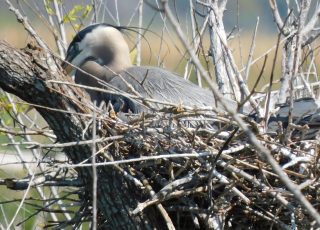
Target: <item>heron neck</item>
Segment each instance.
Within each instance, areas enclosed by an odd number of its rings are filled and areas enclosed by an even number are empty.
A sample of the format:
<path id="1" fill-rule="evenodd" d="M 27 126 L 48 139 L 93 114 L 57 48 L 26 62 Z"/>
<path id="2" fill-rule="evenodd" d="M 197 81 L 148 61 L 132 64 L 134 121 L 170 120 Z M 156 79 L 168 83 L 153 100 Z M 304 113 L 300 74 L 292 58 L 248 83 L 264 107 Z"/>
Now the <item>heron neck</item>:
<path id="1" fill-rule="evenodd" d="M 105 63 L 105 67 L 111 71 L 112 73 L 112 71 L 116 74 L 132 66 L 132 65 L 129 53 L 128 51 L 121 51 L 117 50 L 116 52 L 113 52 L 113 56 L 108 63 Z"/>
<path id="2" fill-rule="evenodd" d="M 103 62 L 101 63 L 110 69 L 110 70 L 116 72 L 114 73 L 118 73 L 126 69 L 132 65 L 131 61 L 129 48 L 127 43 L 120 32 L 119 31 L 112 28 L 106 28 L 107 31 L 108 29 L 108 35 L 106 35 L 107 33 L 102 34 L 104 35 L 103 40 L 104 42 L 102 48 L 100 45 L 99 50 L 96 50 L 96 54 L 97 52 L 99 57 L 100 55 L 100 60 Z"/>

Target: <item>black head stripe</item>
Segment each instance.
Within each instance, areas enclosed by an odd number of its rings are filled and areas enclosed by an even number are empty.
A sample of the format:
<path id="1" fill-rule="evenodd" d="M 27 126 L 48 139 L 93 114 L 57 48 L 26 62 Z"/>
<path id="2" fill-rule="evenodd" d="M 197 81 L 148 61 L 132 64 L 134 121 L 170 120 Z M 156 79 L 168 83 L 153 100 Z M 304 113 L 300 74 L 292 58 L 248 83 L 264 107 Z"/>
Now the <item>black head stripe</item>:
<path id="1" fill-rule="evenodd" d="M 112 27 L 117 29 L 121 31 L 124 28 L 119 26 L 115 26 L 105 23 L 96 23 L 98 24 L 94 24 L 90 25 L 83 29 L 79 31 L 73 39 L 71 43 L 69 45 L 67 52 L 68 54 L 71 50 L 71 46 L 72 48 L 75 44 L 80 42 L 81 41 L 82 41 L 86 34 L 90 33 L 91 32 L 96 28 L 101 26 L 108 27 Z"/>

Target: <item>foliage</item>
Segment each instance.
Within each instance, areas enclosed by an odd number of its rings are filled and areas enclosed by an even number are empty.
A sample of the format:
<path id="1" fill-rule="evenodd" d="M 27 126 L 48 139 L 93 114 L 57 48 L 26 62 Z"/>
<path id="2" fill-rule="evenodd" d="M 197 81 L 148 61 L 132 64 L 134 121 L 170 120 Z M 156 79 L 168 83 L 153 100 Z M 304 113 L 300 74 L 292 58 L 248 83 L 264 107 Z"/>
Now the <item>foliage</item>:
<path id="1" fill-rule="evenodd" d="M 76 5 L 64 16 L 63 21 L 63 23 L 72 23 L 73 26 L 77 31 L 80 30 L 83 25 L 83 20 L 87 19 L 89 16 L 93 8 L 93 6 L 91 5 Z"/>

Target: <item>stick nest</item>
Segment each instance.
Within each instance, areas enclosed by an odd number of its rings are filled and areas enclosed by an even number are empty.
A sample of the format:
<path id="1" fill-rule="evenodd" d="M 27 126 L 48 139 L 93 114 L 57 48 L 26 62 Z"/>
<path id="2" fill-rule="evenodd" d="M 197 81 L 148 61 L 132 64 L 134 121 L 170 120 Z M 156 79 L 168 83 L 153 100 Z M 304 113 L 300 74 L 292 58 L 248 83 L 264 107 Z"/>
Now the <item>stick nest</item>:
<path id="1" fill-rule="evenodd" d="M 99 149 L 105 148 L 97 157 L 97 163 L 117 161 L 114 166 L 107 165 L 99 167 L 113 167 L 120 172 L 125 180 L 134 185 L 141 198 L 135 207 L 130 212 L 135 216 L 153 206 L 159 209 L 165 224 L 172 224 L 178 229 L 253 229 L 262 228 L 289 229 L 293 227 L 309 229 L 316 223 L 311 218 L 272 170 L 270 166 L 248 141 L 247 137 L 227 115 L 211 113 L 207 111 L 176 112 L 172 113 L 163 112 L 154 114 L 145 114 L 129 118 L 127 122 L 107 118 L 107 122 L 98 121 L 100 136 L 124 135 L 119 139 L 98 144 Z M 249 126 L 264 146 L 270 150 L 273 156 L 293 182 L 299 185 L 304 195 L 314 206 L 318 206 L 320 196 L 318 140 L 296 140 L 285 146 L 281 141 L 281 136 L 272 137 L 260 131 L 262 127 L 246 118 Z M 81 218 L 76 219 L 79 223 L 85 220 L 90 220 L 91 214 L 90 208 L 92 199 L 84 193 L 80 210 Z"/>

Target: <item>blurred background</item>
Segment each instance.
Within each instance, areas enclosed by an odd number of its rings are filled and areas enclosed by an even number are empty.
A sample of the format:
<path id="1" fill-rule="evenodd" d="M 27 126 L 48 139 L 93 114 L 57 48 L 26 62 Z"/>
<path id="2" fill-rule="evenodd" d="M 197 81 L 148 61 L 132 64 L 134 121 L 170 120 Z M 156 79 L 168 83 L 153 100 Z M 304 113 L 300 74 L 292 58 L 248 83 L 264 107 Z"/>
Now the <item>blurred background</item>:
<path id="1" fill-rule="evenodd" d="M 252 67 L 248 81 L 249 88 L 254 85 L 263 65 L 263 55 L 268 52 L 268 60 L 260 82 L 257 88 L 263 90 L 269 83 L 270 73 L 278 34 L 268 1 L 236 0 L 229 0 L 224 16 L 224 26 L 229 34 L 228 43 L 232 50 L 238 66 L 240 70 L 244 69 L 247 62 L 253 34 L 259 17 L 257 33 L 253 55 L 253 60 L 257 60 Z M 161 13 L 157 11 L 157 1 L 150 0 L 148 4 L 143 4 L 141 29 L 142 37 L 142 48 L 141 65 L 147 65 L 160 66 L 175 72 L 183 76 L 186 74 L 186 66 L 187 60 L 185 50 L 169 24 Z M 95 21 L 104 22 L 114 25 L 127 26 L 136 32 L 125 31 L 126 39 L 130 45 L 133 62 L 136 62 L 136 47 L 138 34 L 139 18 L 137 13 L 139 0 L 111 0 L 105 1 L 105 5 L 100 9 L 97 17 L 93 16 L 94 9 L 85 7 L 91 4 L 92 0 L 57 0 L 64 15 L 69 15 L 69 18 L 63 18 L 69 43 L 78 30 Z M 45 40 L 54 53 L 59 54 L 54 35 L 60 23 L 53 17 L 54 22 L 57 27 L 53 28 L 48 22 L 48 18 L 54 15 L 52 4 L 53 0 L 12 0 L 11 2 L 28 20 L 37 33 Z M 0 1 L 0 39 L 4 40 L 16 47 L 23 48 L 33 40 L 25 30 L 22 24 L 18 22 L 16 16 L 9 8 L 6 1 Z M 0 178 L 22 178 L 28 175 L 27 170 L 21 165 L 5 164 L 21 160 L 17 155 L 17 147 L 4 144 L 12 142 L 9 136 L 0 133 Z M 0 223 L 8 223 L 16 210 L 18 202 L 5 202 L 22 196 L 24 192 L 8 190 L 3 186 L 0 186 Z M 170 1 L 170 5 L 181 25 L 190 42 L 192 41 L 192 36 L 189 0 Z M 46 214 L 33 216 L 30 221 L 23 222 L 18 228 L 25 229 L 41 229 L 42 219 L 47 219 Z M 202 36 L 204 54 L 199 54 L 204 65 L 210 45 L 208 31 Z M 18 113 L 27 113 L 31 116 L 37 118 L 40 126 L 46 127 L 45 122 L 34 112 L 30 112 L 28 107 L 18 107 Z M 35 212 L 37 208 L 24 205 L 17 223 Z M 195 5 L 196 10 L 195 15 L 196 22 L 201 27 L 203 20 L 202 14 L 206 14 L 205 9 Z M 3 110 L 1 116 L 4 123 L 11 126 L 15 125 L 8 113 Z M 21 146 L 26 161 L 35 161 L 31 151 Z M 276 81 L 281 75 L 281 57 L 279 57 L 275 70 Z M 63 154 L 53 152 L 44 154 L 63 160 Z M 208 69 L 214 76 L 213 65 L 209 57 Z M 285 12 L 284 1 L 278 1 L 280 11 Z M 41 136 L 32 138 L 38 141 L 51 143 L 49 140 L 41 140 Z M 33 188 L 29 196 L 38 197 L 37 192 Z M 190 80 L 196 82 L 195 72 L 191 72 Z M 4 95 L 1 102 L 8 102 L 8 95 Z M 45 188 L 44 193 L 51 197 L 51 192 Z M 12 137 L 16 143 L 22 138 Z M 33 163 L 31 167 L 36 168 L 37 164 Z M 13 108 L 5 108 L 9 111 Z M 274 89 L 278 88 L 276 83 Z"/>
<path id="2" fill-rule="evenodd" d="M 234 0 L 230 0 L 225 11 L 224 20 L 226 31 L 230 32 L 229 43 L 233 50 L 234 56 L 239 67 L 243 67 L 247 60 L 250 47 L 252 40 L 252 36 L 258 17 L 259 22 L 255 47 L 253 58 L 257 58 L 275 45 L 277 35 L 277 31 L 268 1 Z M 155 1 L 149 1 L 151 4 L 144 4 L 143 9 L 143 16 L 142 27 L 148 31 L 143 31 L 144 37 L 142 47 L 143 51 L 142 58 L 142 65 L 159 65 L 183 75 L 185 63 L 183 59 L 183 49 L 179 41 L 175 35 L 170 29 L 170 25 L 164 24 L 162 15 L 157 12 L 153 7 L 157 6 Z M 97 18 L 97 22 L 104 22 L 116 25 L 138 27 L 138 15 L 134 15 L 139 0 L 112 0 L 105 3 L 103 16 Z M 57 50 L 54 38 L 45 17 L 47 13 L 41 1 L 27 0 L 11 1 L 17 7 L 26 15 L 35 29 L 56 52 Z M 0 1 L 0 38 L 6 40 L 13 45 L 17 47 L 23 47 L 30 41 L 30 37 L 26 32 L 21 24 L 17 22 L 16 17 L 8 8 L 6 2 Z M 189 1 L 183 0 L 178 0 L 169 2 L 186 34 L 190 37 L 192 32 L 190 28 L 191 21 Z M 66 23 L 68 41 L 70 42 L 72 38 L 80 26 L 75 28 L 72 24 L 81 24 L 81 28 L 90 23 L 90 17 L 81 20 L 81 23 L 75 21 Z M 63 2 L 62 10 L 66 15 L 72 10 L 75 5 L 85 5 L 90 4 L 91 0 L 83 0 L 81 1 L 69 0 Z M 257 62 L 250 75 L 249 86 L 253 84 L 257 74 L 254 70 L 260 71 L 261 67 L 261 62 Z M 137 34 L 129 33 L 127 39 L 132 49 L 135 47 Z M 209 34 L 205 34 L 202 39 L 206 50 L 209 48 Z M 200 26 L 202 23 L 201 13 L 207 13 L 200 10 L 195 16 Z M 264 75 L 259 87 L 268 83 L 268 77 Z M 273 54 L 271 51 L 267 65 L 267 69 L 269 69 Z M 279 1 L 279 8 L 282 8 L 283 1 Z M 275 69 L 279 73 L 279 66 Z M 195 80 L 192 76 L 190 80 Z"/>

